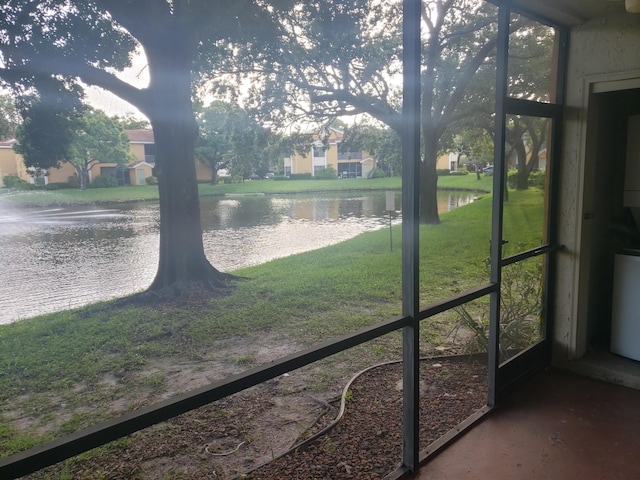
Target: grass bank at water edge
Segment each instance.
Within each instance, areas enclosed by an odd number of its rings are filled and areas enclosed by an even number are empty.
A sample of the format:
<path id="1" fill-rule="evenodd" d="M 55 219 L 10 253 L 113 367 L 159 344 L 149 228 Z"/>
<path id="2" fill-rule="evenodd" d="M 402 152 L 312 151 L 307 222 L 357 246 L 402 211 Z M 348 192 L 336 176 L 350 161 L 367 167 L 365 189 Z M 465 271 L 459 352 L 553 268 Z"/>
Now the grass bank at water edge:
<path id="1" fill-rule="evenodd" d="M 201 299 L 177 305 L 114 307 L 114 302 L 105 302 L 77 309 L 23 320 L 0 328 L 0 455 L 7 455 L 112 416 L 116 403 L 121 413 L 176 392 L 169 392 L 170 374 L 158 366 L 184 363 L 208 365 L 213 355 L 224 357 L 229 368 L 241 369 L 260 363 L 262 349 L 271 345 L 275 353 L 288 344 L 302 348 L 399 315 L 401 311 L 401 227 L 393 227 L 395 249 L 390 250 L 388 229 L 367 233 L 334 246 L 277 260 L 234 272 L 247 279 L 237 282 L 233 291 L 219 298 Z M 488 281 L 486 265 L 488 233 L 491 222 L 491 197 L 486 196 L 475 202 L 443 215 L 441 226 L 421 226 L 421 305 L 436 301 Z M 535 230 L 541 222 L 541 191 L 512 192 L 508 207 L 509 215 L 522 220 L 517 231 L 524 242 L 536 236 Z M 399 335 L 390 335 L 349 355 L 354 368 L 397 357 L 400 347 Z M 440 340 L 437 327 L 426 322 L 422 331 L 424 345 L 437 346 Z M 18 430 L 13 418 L 31 418 L 26 428 Z M 225 347 L 241 344 L 242 349 L 226 352 Z M 61 405 L 70 413 L 60 417 Z M 326 371 L 326 382 L 336 372 Z"/>
<path id="2" fill-rule="evenodd" d="M 200 195 L 249 194 L 253 193 L 276 194 L 288 194 L 332 191 L 401 190 L 401 180 L 398 176 L 389 178 L 369 179 L 313 180 L 297 180 L 277 181 L 269 180 L 247 181 L 235 184 L 220 184 L 216 185 L 198 184 Z M 11 206 L 36 206 L 145 201 L 158 201 L 158 190 L 157 186 L 135 186 L 104 188 L 92 188 L 82 191 L 78 189 L 48 190 L 29 190 L 23 191 L 0 188 L 0 201 Z M 439 188 L 444 189 L 448 188 L 487 191 L 491 190 L 492 177 L 482 176 L 479 181 L 474 174 L 464 176 L 447 176 L 439 178 Z"/>

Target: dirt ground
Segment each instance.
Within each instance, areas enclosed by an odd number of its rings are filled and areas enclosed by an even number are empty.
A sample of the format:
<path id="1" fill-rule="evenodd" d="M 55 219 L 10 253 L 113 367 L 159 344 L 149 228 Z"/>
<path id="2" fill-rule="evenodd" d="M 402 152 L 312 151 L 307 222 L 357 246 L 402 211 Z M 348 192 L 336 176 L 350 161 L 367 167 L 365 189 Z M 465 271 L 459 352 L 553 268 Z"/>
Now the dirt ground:
<path id="1" fill-rule="evenodd" d="M 290 373 L 228 398 L 134 434 L 127 438 L 34 474 L 28 478 L 137 479 L 229 479 L 240 478 L 263 479 L 316 479 L 383 478 L 397 467 L 401 453 L 402 384 L 400 363 L 376 366 L 345 382 L 338 388 L 315 391 L 308 381 L 318 374 L 314 365 Z M 421 370 L 421 449 L 486 404 L 486 368 L 481 362 L 450 359 L 424 360 Z M 334 427 L 311 442 L 295 447 L 333 423 Z M 196 380 L 185 374 L 182 381 L 187 385 Z M 345 407 L 342 417 L 337 421 L 342 401 Z"/>

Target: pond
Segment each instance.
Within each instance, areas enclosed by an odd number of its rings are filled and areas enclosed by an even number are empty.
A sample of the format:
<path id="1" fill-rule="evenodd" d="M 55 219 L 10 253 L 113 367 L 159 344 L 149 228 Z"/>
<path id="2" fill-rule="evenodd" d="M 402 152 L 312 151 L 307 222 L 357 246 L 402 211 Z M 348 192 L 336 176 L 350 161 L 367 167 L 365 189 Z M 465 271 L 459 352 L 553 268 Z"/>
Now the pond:
<path id="1" fill-rule="evenodd" d="M 130 294 L 148 287 L 155 275 L 158 259 L 158 239 L 159 207 L 157 203 L 138 203 L 40 208 L 11 209 L 4 205 L 0 199 L 0 324 Z M 315 195 L 201 197 L 201 211 L 204 247 L 207 257 L 216 268 L 226 272 L 344 241 L 361 233 L 388 226 L 389 216 L 385 211 L 385 192 L 320 193 Z M 467 192 L 439 192 L 439 210 L 443 212 L 473 201 L 475 194 Z M 396 208 L 400 208 L 400 193 L 396 192 Z M 394 221 L 400 221 L 400 213 L 396 212 Z"/>

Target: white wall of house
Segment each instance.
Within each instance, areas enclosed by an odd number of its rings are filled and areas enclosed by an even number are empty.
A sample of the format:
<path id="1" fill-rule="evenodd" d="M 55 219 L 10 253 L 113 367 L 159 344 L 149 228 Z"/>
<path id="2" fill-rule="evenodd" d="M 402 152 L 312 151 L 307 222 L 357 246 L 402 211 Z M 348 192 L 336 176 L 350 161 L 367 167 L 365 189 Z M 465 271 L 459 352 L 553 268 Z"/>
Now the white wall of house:
<path id="1" fill-rule="evenodd" d="M 558 262 L 554 335 L 554 363 L 560 364 L 581 357 L 586 351 L 587 310 L 589 305 L 586 288 L 590 277 L 589 264 L 583 260 L 590 247 L 589 230 L 593 224 L 593 218 L 587 218 L 598 200 L 593 193 L 594 169 L 587 150 L 587 132 L 590 92 L 595 88 L 615 88 L 624 89 L 640 87 L 640 15 L 625 14 L 598 20 L 573 28 L 571 33 L 567 77 L 567 91 L 559 200 L 559 242 L 566 247 L 558 256 Z"/>

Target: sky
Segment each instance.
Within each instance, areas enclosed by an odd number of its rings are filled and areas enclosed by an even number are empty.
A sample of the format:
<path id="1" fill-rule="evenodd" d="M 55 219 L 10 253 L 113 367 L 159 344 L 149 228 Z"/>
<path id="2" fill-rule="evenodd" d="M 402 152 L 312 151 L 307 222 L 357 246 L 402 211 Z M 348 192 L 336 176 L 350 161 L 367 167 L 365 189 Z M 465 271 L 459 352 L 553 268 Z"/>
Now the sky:
<path id="1" fill-rule="evenodd" d="M 109 116 L 118 116 L 122 117 L 130 114 L 139 119 L 147 119 L 138 109 L 111 93 L 97 87 L 86 87 L 87 102 L 95 108 L 101 109 Z M 142 88 L 148 85 L 149 77 L 146 67 L 146 57 L 141 53 L 135 55 L 132 61 L 132 66 L 117 74 L 118 78 L 123 80 L 138 88 Z"/>
<path id="2" fill-rule="evenodd" d="M 144 119 L 146 118 L 133 106 L 111 93 L 96 87 L 86 87 L 87 102 L 93 107 L 104 111 L 109 117 L 116 116 L 122 117 L 127 116 L 134 116 L 135 118 Z"/>

